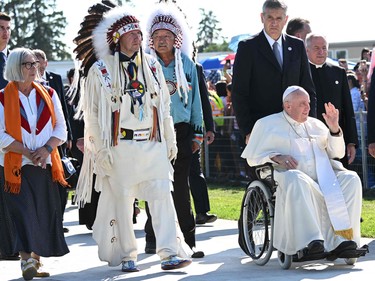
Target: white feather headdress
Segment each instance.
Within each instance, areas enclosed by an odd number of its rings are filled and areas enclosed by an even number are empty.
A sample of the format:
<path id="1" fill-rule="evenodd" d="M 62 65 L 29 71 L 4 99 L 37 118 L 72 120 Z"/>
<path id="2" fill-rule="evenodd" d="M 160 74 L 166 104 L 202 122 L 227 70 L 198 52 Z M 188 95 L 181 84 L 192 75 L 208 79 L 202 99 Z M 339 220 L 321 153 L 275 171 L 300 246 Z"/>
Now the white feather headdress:
<path id="1" fill-rule="evenodd" d="M 134 30 L 141 30 L 139 23 L 139 21 L 135 15 L 134 11 L 130 11 L 128 7 L 116 7 L 111 10 L 105 14 L 103 20 L 99 24 L 93 31 L 93 44 L 95 52 L 97 58 L 101 58 L 109 54 L 113 53 L 116 49 L 118 41 L 122 35 Z"/>
<path id="2" fill-rule="evenodd" d="M 192 56 L 193 46 L 193 42 L 191 38 L 191 31 L 187 24 L 187 21 L 185 16 L 175 3 L 167 2 L 163 2 L 156 4 L 156 7 L 148 17 L 147 27 L 146 42 L 147 43 L 146 50 L 153 55 L 156 56 L 152 35 L 156 30 L 165 29 L 171 31 L 175 36 L 175 40 L 174 44 L 175 50 L 175 71 L 177 82 L 177 89 L 180 96 L 182 99 L 182 95 L 180 91 L 180 86 L 184 93 L 184 101 L 187 105 L 187 100 L 189 88 L 183 69 L 181 53 L 183 53 L 190 58 Z"/>

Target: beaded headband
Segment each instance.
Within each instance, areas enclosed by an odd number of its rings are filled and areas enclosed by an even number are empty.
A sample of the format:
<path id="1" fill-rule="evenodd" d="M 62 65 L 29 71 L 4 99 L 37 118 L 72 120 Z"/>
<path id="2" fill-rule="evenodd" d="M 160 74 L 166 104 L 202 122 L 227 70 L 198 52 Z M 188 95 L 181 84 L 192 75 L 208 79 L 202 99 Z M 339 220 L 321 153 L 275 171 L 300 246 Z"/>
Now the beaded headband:
<path id="1" fill-rule="evenodd" d="M 93 31 L 93 43 L 96 55 L 99 59 L 115 51 L 120 38 L 123 35 L 134 30 L 138 30 L 141 31 L 139 21 L 132 11 L 129 10 L 129 8 L 119 7 L 114 8 L 104 15 L 104 18 Z"/>
<path id="2" fill-rule="evenodd" d="M 113 39 L 113 43 L 117 44 L 121 36 L 131 31 L 136 30 L 141 30 L 140 28 L 139 21 L 133 16 L 126 16 L 122 18 L 121 18 L 112 24 L 112 26 L 108 29 L 107 36 L 107 42 L 109 42 Z"/>

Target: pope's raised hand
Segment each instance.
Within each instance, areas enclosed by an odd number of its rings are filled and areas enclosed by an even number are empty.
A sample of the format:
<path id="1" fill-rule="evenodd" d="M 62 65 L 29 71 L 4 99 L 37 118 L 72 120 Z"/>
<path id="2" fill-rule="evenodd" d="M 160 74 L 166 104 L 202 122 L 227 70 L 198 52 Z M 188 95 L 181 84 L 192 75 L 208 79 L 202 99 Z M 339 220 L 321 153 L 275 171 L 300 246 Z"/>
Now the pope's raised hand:
<path id="1" fill-rule="evenodd" d="M 335 133 L 339 131 L 339 122 L 338 124 L 339 118 L 339 112 L 332 103 L 329 102 L 324 104 L 326 113 L 324 113 L 322 114 L 325 121 L 331 132 Z"/>

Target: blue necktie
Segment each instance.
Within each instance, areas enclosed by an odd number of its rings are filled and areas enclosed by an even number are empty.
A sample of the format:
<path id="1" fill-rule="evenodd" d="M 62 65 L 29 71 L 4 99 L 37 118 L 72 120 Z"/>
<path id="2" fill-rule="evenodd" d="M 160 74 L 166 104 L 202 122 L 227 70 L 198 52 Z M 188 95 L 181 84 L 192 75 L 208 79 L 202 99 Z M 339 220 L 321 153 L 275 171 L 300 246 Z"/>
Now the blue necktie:
<path id="1" fill-rule="evenodd" d="M 277 41 L 275 41 L 273 45 L 273 51 L 276 58 L 281 68 L 282 68 L 283 63 L 282 60 L 279 50 L 279 45 Z"/>

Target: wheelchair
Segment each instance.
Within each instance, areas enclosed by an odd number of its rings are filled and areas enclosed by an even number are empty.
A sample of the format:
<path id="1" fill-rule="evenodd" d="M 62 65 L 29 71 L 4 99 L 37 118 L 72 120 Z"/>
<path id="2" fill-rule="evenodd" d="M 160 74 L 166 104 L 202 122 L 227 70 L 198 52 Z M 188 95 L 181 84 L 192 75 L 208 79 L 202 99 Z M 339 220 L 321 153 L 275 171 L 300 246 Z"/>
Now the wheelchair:
<path id="1" fill-rule="evenodd" d="M 266 264 L 270 259 L 274 250 L 273 245 L 273 240 L 274 234 L 273 230 L 275 209 L 275 193 L 278 185 L 274 178 L 274 169 L 272 164 L 268 163 L 262 165 L 253 167 L 257 178 L 249 183 L 243 198 L 241 208 L 241 216 L 239 222 L 239 243 L 243 251 L 253 259 L 256 264 L 262 266 Z M 353 265 L 360 256 L 364 256 L 368 251 L 368 246 L 365 245 L 360 248 L 340 253 L 338 257 L 328 252 L 311 255 L 306 255 L 302 250 L 293 255 L 287 255 L 279 251 L 277 254 L 279 264 L 284 269 L 290 269 L 292 262 L 299 262 L 323 259 L 330 261 L 340 258 L 344 258 L 347 265 Z"/>

